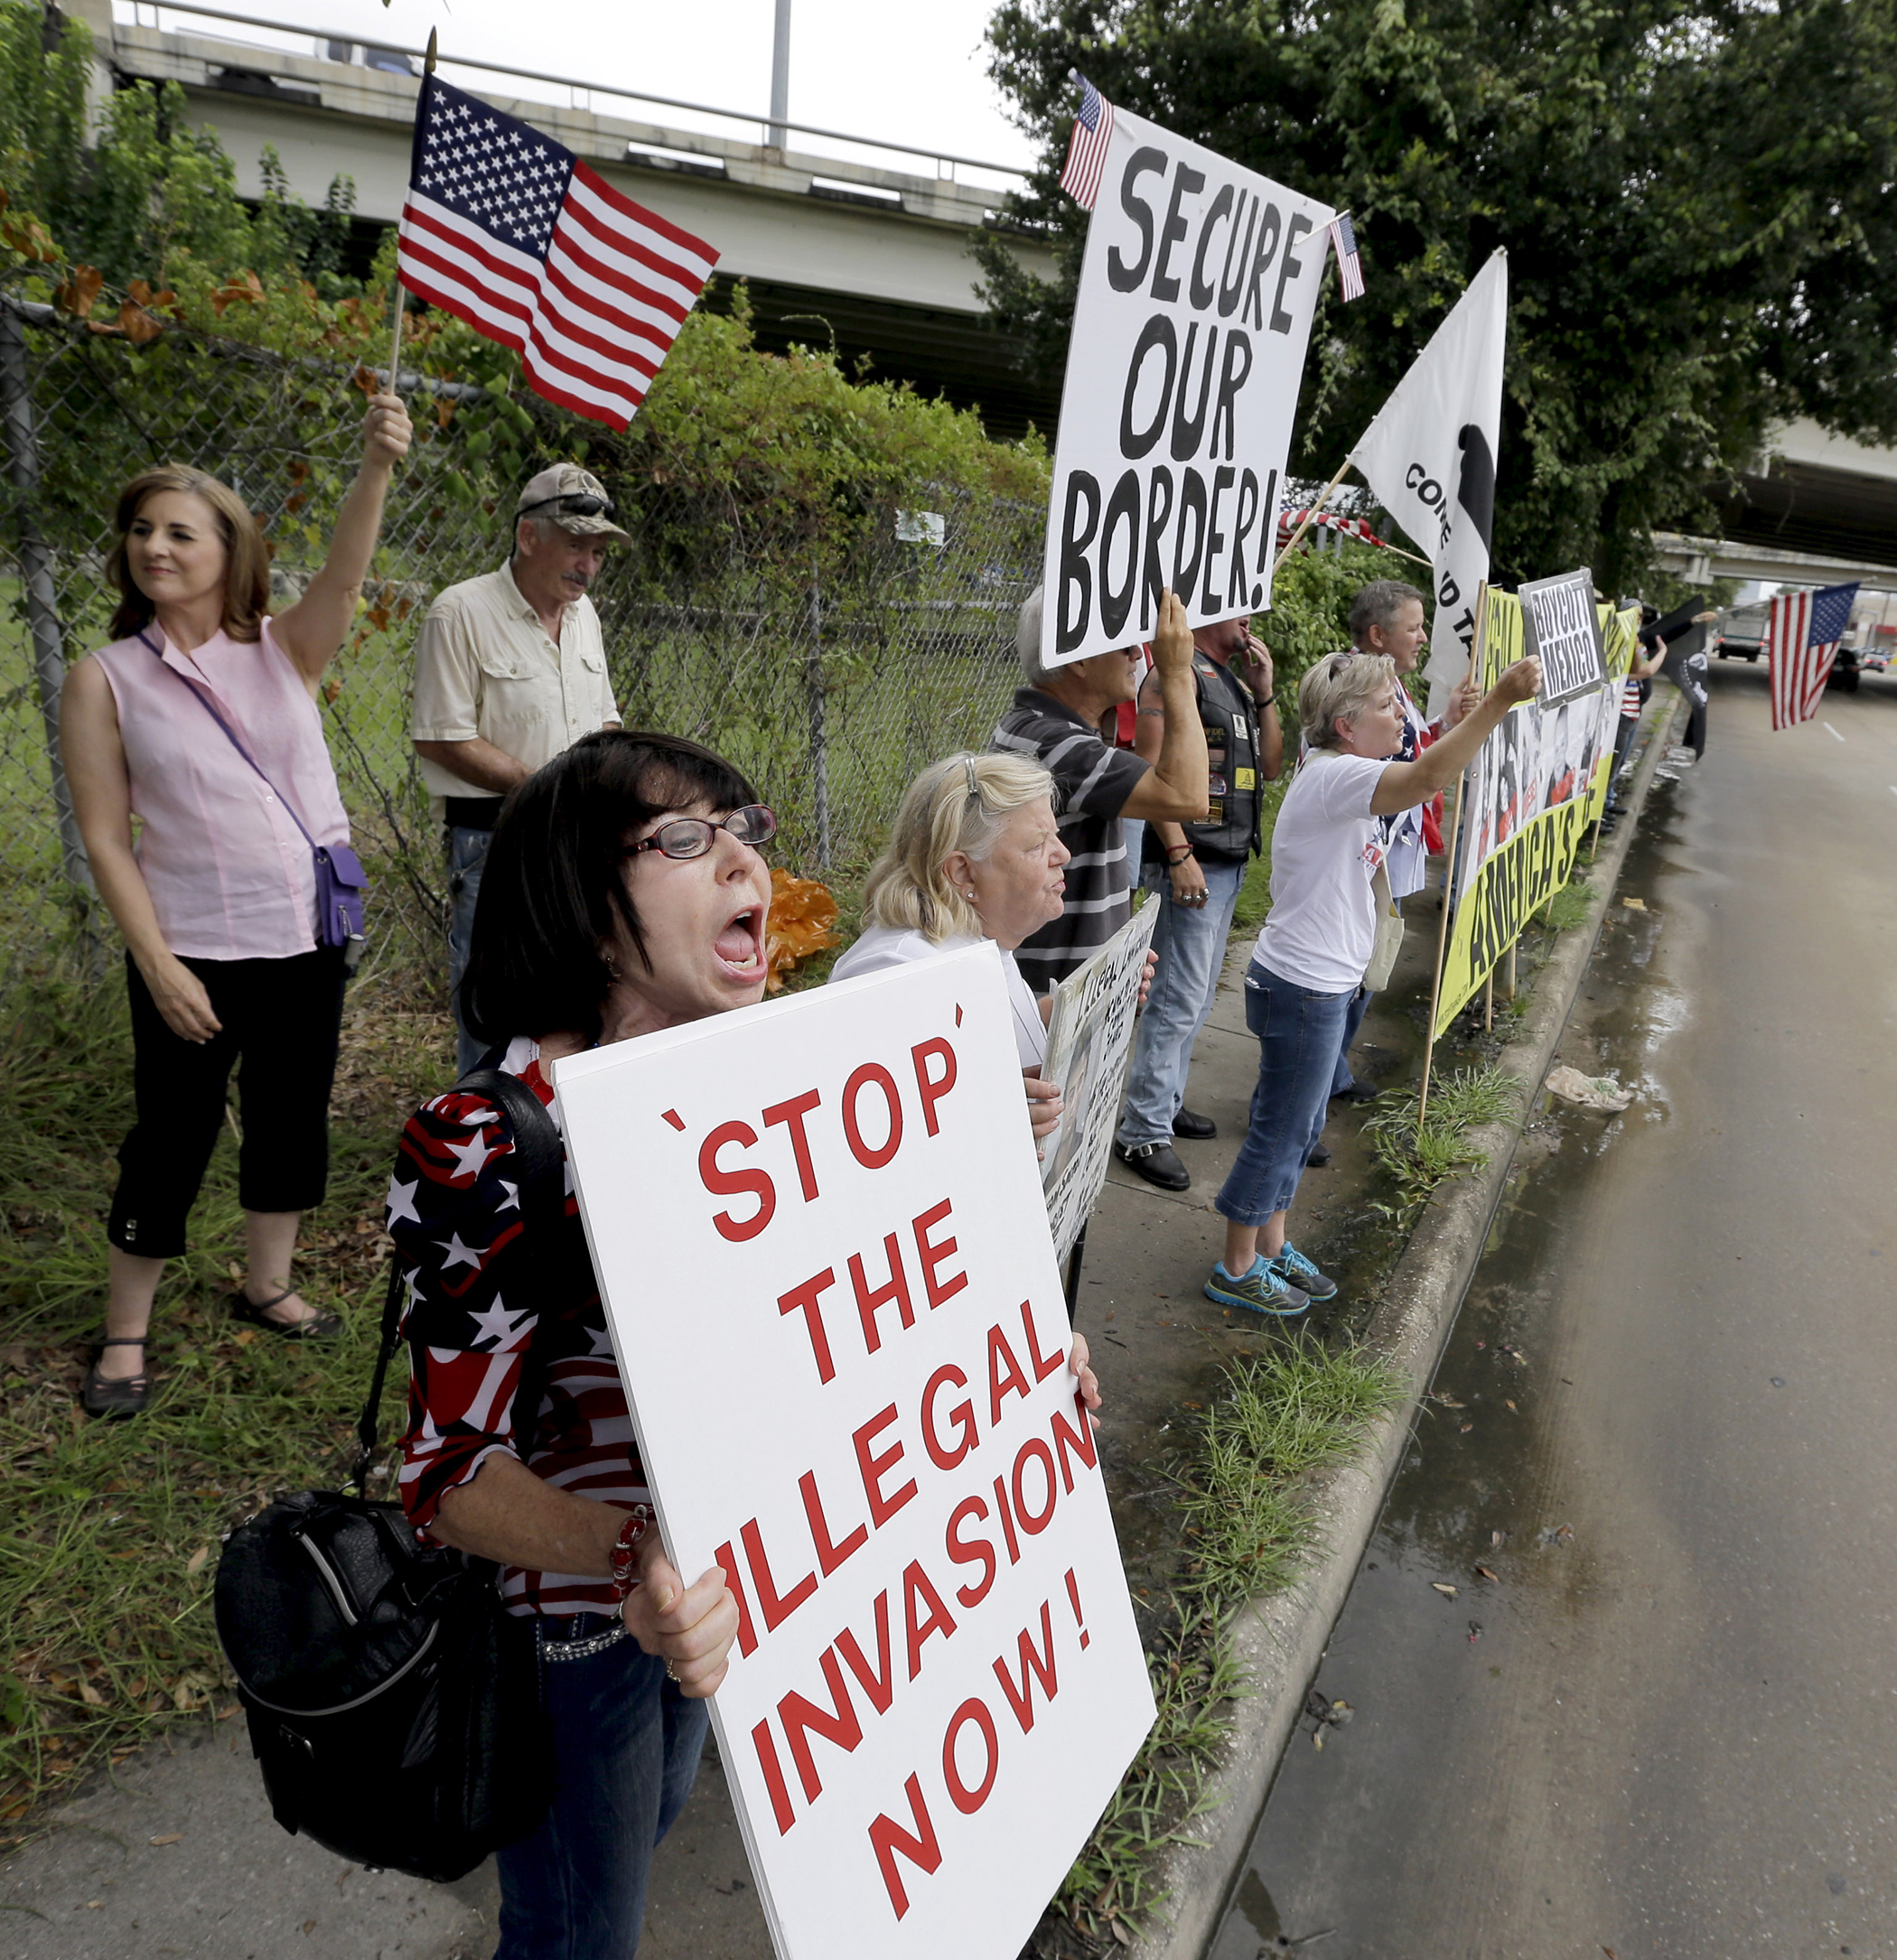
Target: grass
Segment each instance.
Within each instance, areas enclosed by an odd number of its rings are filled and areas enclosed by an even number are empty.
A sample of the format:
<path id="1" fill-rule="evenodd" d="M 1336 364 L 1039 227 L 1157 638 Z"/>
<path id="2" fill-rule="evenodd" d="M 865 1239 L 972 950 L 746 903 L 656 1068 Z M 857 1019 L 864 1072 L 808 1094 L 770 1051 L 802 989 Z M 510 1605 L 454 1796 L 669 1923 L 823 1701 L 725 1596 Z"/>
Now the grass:
<path id="1" fill-rule="evenodd" d="M 1591 916 L 1596 894 L 1586 877 L 1575 877 L 1551 897 L 1537 918 L 1546 928 L 1554 932 L 1570 930 L 1585 924 Z"/>
<path id="2" fill-rule="evenodd" d="M 0 1291 L 7 1332 L 0 1349 L 0 1454 L 11 1497 L 0 1544 L 0 1848 L 27 1829 L 39 1801 L 173 1724 L 233 1713 L 209 1606 L 219 1535 L 276 1491 L 332 1479 L 343 1461 L 373 1358 L 386 1249 L 379 1209 L 396 1129 L 409 1107 L 446 1077 L 448 1051 L 442 1018 L 380 1004 L 371 1025 L 360 1005 L 352 1011 L 336 1099 L 330 1199 L 304 1220 L 297 1272 L 305 1297 L 344 1316 L 341 1337 L 305 1350 L 231 1321 L 226 1302 L 241 1248 L 233 1139 L 220 1142 L 191 1227 L 192 1253 L 171 1268 L 154 1318 L 154 1399 L 133 1423 L 93 1423 L 79 1411 L 77 1392 L 99 1328 L 114 1151 L 131 1118 L 129 1046 L 121 987 L 44 983 L 15 992 L 0 1041 L 7 1104 L 0 1131 Z"/>
<path id="3" fill-rule="evenodd" d="M 1232 1637 L 1246 1603 L 1285 1590 L 1294 1579 L 1317 1532 L 1309 1479 L 1356 1454 L 1369 1424 L 1400 1406 L 1403 1387 L 1390 1365 L 1361 1348 L 1327 1351 L 1313 1335 L 1298 1335 L 1273 1350 L 1232 1363 L 1173 1471 L 1186 1563 L 1147 1658 L 1158 1718 L 1067 1880 L 1033 1950 L 1045 1955 L 1104 1953 L 1141 1935 L 1163 1899 L 1155 1890 L 1155 1862 L 1167 1846 L 1197 1843 L 1192 1824 L 1210 1806 L 1204 1786 L 1230 1733 L 1232 1703 L 1248 1692 Z"/>
<path id="4" fill-rule="evenodd" d="M 1434 1080 L 1423 1122 L 1417 1125 L 1418 1096 L 1414 1092 L 1379 1097 L 1377 1108 L 1362 1126 L 1377 1160 L 1392 1179 L 1397 1190 L 1397 1204 L 1378 1208 L 1406 1230 L 1440 1182 L 1485 1167 L 1489 1154 L 1469 1142 L 1473 1130 L 1512 1115 L 1519 1104 L 1520 1087 L 1507 1072 L 1494 1065 L 1445 1073 Z"/>

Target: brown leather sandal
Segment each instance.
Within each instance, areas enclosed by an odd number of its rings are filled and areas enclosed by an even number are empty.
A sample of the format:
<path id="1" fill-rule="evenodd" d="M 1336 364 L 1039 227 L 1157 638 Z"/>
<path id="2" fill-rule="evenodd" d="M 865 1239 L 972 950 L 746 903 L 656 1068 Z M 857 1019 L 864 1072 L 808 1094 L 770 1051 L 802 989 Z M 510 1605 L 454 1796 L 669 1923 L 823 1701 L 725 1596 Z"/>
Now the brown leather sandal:
<path id="1" fill-rule="evenodd" d="M 324 1339 L 334 1335 L 342 1325 L 339 1315 L 318 1311 L 310 1320 L 291 1323 L 268 1318 L 268 1310 L 296 1295 L 297 1289 L 293 1286 L 261 1302 L 252 1302 L 241 1286 L 235 1294 L 232 1310 L 234 1317 L 276 1335 L 292 1339 Z"/>
<path id="2" fill-rule="evenodd" d="M 95 1358 L 82 1388 L 82 1405 L 88 1414 L 115 1419 L 129 1418 L 144 1411 L 149 1393 L 149 1378 L 145 1371 L 130 1377 L 110 1378 L 100 1376 L 98 1365 L 105 1349 L 123 1345 L 145 1346 L 145 1338 L 107 1338 L 100 1342 L 100 1354 Z"/>

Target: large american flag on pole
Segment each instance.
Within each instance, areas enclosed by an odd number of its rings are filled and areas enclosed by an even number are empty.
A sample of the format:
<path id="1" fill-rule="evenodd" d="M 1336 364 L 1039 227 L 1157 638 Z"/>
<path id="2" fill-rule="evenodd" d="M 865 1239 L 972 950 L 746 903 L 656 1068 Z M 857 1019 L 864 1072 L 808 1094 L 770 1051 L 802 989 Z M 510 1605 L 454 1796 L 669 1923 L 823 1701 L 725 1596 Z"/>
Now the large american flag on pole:
<path id="1" fill-rule="evenodd" d="M 543 397 L 620 430 L 626 427 L 718 259 L 712 247 L 623 196 L 575 154 L 528 126 L 430 74 L 424 77 L 415 125 L 411 181 L 399 227 L 398 276 L 407 290 L 458 316 L 485 336 L 519 351 L 528 381 Z"/>
<path id="2" fill-rule="evenodd" d="M 1069 151 L 1061 179 L 1062 188 L 1089 212 L 1096 201 L 1113 130 L 1114 112 L 1091 82 L 1076 74 L 1083 93 L 1071 134 Z"/>
<path id="3" fill-rule="evenodd" d="M 1777 732 L 1815 717 L 1860 585 L 1853 583 L 1781 594 L 1771 602 L 1767 635 L 1770 659 L 1772 726 Z"/>

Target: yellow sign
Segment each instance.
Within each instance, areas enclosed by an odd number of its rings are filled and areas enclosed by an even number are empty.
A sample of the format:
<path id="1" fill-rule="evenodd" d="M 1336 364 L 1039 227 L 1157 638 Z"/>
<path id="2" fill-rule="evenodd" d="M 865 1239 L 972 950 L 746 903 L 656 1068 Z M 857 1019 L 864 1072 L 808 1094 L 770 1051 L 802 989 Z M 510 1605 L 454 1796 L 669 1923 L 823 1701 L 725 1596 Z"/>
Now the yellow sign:
<path id="1" fill-rule="evenodd" d="M 1529 918 L 1568 882 L 1579 845 L 1592 825 L 1585 798 L 1575 798 L 1539 814 L 1485 860 L 1470 891 L 1460 898 L 1450 928 L 1433 1035 L 1439 1038 L 1519 936 Z"/>
<path id="2" fill-rule="evenodd" d="M 1618 720 L 1621 686 L 1637 644 L 1638 608 L 1617 612 L 1601 608 L 1608 680 L 1605 687 L 1570 705 L 1574 712 L 1597 714 L 1597 734 L 1586 788 L 1533 816 L 1481 860 L 1469 888 L 1458 897 L 1445 951 L 1433 1034 L 1439 1038 L 1518 938 L 1530 917 L 1568 882 L 1581 842 L 1603 813 L 1613 768 L 1612 734 Z M 1491 590 L 1487 593 L 1480 677 L 1485 692 L 1523 653 L 1522 610 L 1515 596 Z M 1514 715 L 1536 715 L 1539 711 L 1532 701 L 1509 711 Z M 1479 821 L 1474 808 L 1464 810 L 1464 824 Z M 1475 768 L 1470 779 L 1486 784 L 1482 770 Z"/>

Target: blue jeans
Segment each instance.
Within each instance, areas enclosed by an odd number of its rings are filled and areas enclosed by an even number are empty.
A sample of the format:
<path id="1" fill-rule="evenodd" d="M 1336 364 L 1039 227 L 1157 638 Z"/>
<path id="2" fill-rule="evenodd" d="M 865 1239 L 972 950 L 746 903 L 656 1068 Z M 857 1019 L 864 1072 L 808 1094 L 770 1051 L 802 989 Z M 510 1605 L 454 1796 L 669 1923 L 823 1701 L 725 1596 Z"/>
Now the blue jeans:
<path id="1" fill-rule="evenodd" d="M 1244 978 L 1247 1022 L 1261 1045 L 1260 1070 L 1250 1107 L 1247 1137 L 1215 1202 L 1218 1212 L 1238 1225 L 1257 1227 L 1291 1206 L 1309 1154 L 1323 1127 L 1330 1086 L 1354 990 L 1328 994 L 1311 992 L 1276 975 L 1254 957 Z"/>
<path id="2" fill-rule="evenodd" d="M 1360 985 L 1351 998 L 1344 1019 L 1338 1054 L 1329 1092 L 1331 1096 L 1340 1095 L 1357 1086 L 1348 1058 L 1368 1009 L 1371 993 Z"/>
<path id="3" fill-rule="evenodd" d="M 451 902 L 448 938 L 450 997 L 457 1034 L 457 1075 L 464 1075 L 476 1066 L 486 1050 L 485 1045 L 468 1033 L 462 1025 L 458 989 L 468 962 L 474 913 L 491 831 L 451 825 L 447 829 L 448 886 Z"/>
<path id="4" fill-rule="evenodd" d="M 1139 1020 L 1117 1140 L 1126 1148 L 1168 1141 L 1183 1101 L 1193 1046 L 1212 1006 L 1246 867 L 1243 863 L 1201 863 L 1209 897 L 1203 908 L 1178 905 L 1171 896 L 1171 880 L 1163 869 L 1151 868 L 1143 882 L 1155 892 L 1161 909 L 1152 944 L 1160 960 L 1146 1005 Z"/>
<path id="5" fill-rule="evenodd" d="M 708 1703 L 685 1699 L 665 1675 L 663 1660 L 645 1654 L 630 1637 L 584 1657 L 561 1657 L 550 1630 L 572 1642 L 612 1628 L 606 1615 L 581 1614 L 540 1624 L 541 1678 L 556 1748 L 556 1780 L 554 1806 L 534 1834 L 496 1853 L 501 1894 L 497 1960 L 632 1960 L 640 1942 L 650 1857 L 689 1797 L 708 1724 Z"/>

